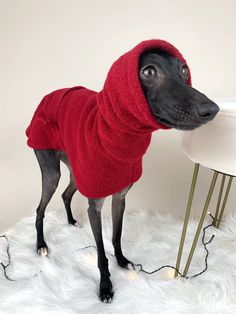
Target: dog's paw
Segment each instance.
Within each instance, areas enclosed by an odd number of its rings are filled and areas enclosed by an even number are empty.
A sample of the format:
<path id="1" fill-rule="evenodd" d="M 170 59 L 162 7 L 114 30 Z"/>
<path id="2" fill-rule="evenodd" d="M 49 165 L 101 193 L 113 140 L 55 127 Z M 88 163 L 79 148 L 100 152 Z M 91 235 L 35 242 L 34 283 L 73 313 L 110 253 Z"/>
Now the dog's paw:
<path id="1" fill-rule="evenodd" d="M 48 247 L 46 243 L 44 241 L 44 244 L 40 245 L 37 246 L 37 251 L 38 255 L 47 256 L 48 256 Z"/>
<path id="2" fill-rule="evenodd" d="M 69 223 L 69 224 L 74 226 L 78 228 L 82 228 L 83 227 L 82 223 L 74 219 L 67 222 Z"/>
<path id="3" fill-rule="evenodd" d="M 40 255 L 44 256 L 48 256 L 48 248 L 44 247 L 43 247 L 39 249 L 38 249 L 37 253 Z"/>
<path id="4" fill-rule="evenodd" d="M 99 296 L 100 300 L 105 303 L 111 303 L 111 301 L 113 297 L 114 293 L 112 288 L 112 284 L 110 280 L 111 279 L 105 279 L 107 280 L 102 280 L 100 283 L 100 287 Z"/>
<path id="5" fill-rule="evenodd" d="M 123 256 L 119 256 L 121 257 L 117 257 L 117 262 L 120 267 L 130 270 L 133 269 L 135 269 L 134 265 L 133 264 L 133 263 Z"/>

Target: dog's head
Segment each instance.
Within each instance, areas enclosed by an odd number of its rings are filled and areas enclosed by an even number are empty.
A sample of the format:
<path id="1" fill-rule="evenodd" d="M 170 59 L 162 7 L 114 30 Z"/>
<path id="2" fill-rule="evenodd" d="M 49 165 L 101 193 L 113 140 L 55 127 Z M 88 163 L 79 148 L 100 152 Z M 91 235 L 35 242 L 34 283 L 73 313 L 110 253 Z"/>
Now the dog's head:
<path id="1" fill-rule="evenodd" d="M 213 119 L 219 110 L 219 107 L 212 101 L 203 94 L 191 87 L 188 83 L 189 73 L 188 66 L 180 61 L 180 60 L 160 50 L 148 50 L 141 54 L 139 61 L 139 77 L 143 90 L 152 113 L 159 122 L 169 127 L 184 130 L 192 130 Z"/>

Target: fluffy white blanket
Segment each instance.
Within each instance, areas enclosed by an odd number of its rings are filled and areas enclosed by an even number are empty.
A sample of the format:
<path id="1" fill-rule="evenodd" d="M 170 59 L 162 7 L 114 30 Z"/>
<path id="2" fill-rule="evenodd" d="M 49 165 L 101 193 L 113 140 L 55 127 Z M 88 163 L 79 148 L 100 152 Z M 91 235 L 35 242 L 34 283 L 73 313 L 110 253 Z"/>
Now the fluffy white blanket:
<path id="1" fill-rule="evenodd" d="M 83 225 L 82 229 L 67 225 L 64 210 L 46 212 L 45 221 L 45 238 L 50 250 L 49 257 L 37 256 L 35 249 L 36 234 L 34 224 L 35 216 L 33 212 L 6 232 L 10 243 L 11 264 L 7 269 L 8 276 L 19 281 L 6 281 L 1 268 L 0 277 L 0 314 L 25 314 L 48 313 L 52 314 L 99 313 L 151 313 L 166 314 L 204 313 L 225 314 L 236 313 L 236 215 L 228 214 L 219 231 L 213 227 L 207 229 L 207 240 L 214 232 L 216 236 L 208 248 L 210 252 L 207 271 L 197 278 L 188 280 L 181 278 L 173 279 L 168 276 L 170 269 L 164 269 L 152 275 L 141 272 L 122 269 L 118 266 L 114 257 L 107 255 L 115 294 L 111 304 L 103 304 L 98 298 L 99 273 L 97 267 L 97 256 L 96 249 L 92 248 L 84 250 L 78 250 L 87 245 L 95 245 L 91 229 L 85 214 L 81 217 Z M 159 213 L 151 214 L 141 211 L 133 213 L 125 212 L 122 242 L 123 251 L 125 256 L 135 263 L 142 263 L 145 270 L 151 271 L 165 264 L 175 265 L 177 253 L 183 221 L 168 214 Z M 200 240 L 191 266 L 189 275 L 197 273 L 204 268 L 205 252 Z M 111 217 L 103 216 L 103 234 L 105 247 L 107 253 L 113 254 L 111 239 L 112 230 Z M 195 230 L 197 221 L 193 218 L 189 225 L 186 245 L 183 260 L 186 260 L 187 253 Z M 6 265 L 7 259 L 5 239 L 0 239 L 0 258 Z M 206 224 L 212 221 L 208 216 Z"/>

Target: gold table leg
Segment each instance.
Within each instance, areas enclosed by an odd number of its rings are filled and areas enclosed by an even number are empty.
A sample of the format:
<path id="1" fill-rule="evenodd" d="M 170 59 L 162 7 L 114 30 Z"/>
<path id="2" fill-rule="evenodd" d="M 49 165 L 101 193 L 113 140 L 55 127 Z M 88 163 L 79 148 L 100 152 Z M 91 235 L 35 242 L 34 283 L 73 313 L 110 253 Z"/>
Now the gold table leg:
<path id="1" fill-rule="evenodd" d="M 188 271 L 192 260 L 201 231 L 206 215 L 209 206 L 214 190 L 219 172 L 214 171 L 214 173 L 208 193 L 202 213 L 200 219 L 188 257 L 183 273 L 183 277 L 186 277 Z M 189 197 L 185 215 L 181 237 L 178 253 L 175 272 L 174 277 L 177 277 L 180 266 L 183 250 L 187 229 L 191 210 L 196 183 L 197 178 L 199 169 L 199 164 L 196 163 L 194 169 L 193 175 Z M 228 175 L 223 173 L 217 202 L 216 211 L 214 219 L 213 224 L 216 228 L 219 228 L 220 223 L 224 213 L 230 190 L 232 184 L 233 176 Z M 229 177 L 228 183 L 222 205 L 220 210 L 220 206 L 222 198 L 224 187 L 226 177 Z"/>
<path id="2" fill-rule="evenodd" d="M 213 226 L 215 226 L 215 228 L 218 220 L 218 218 L 220 205 L 222 197 L 224 186 L 226 174 L 225 176 L 225 173 L 222 177 L 222 178 L 219 194 L 217 204 L 215 215 L 213 223 Z"/>
<path id="3" fill-rule="evenodd" d="M 214 173 L 210 187 L 207 197 L 202 213 L 197 229 L 192 245 L 188 258 L 186 264 L 183 274 L 183 275 L 185 278 L 187 273 L 192 259 L 196 246 L 204 221 L 209 205 L 214 189 L 216 182 L 218 174 L 218 172 L 214 171 Z"/>
<path id="4" fill-rule="evenodd" d="M 185 215 L 184 221 L 181 238 L 179 247 L 176 265 L 176 269 L 179 270 L 181 260 L 183 249 L 184 244 L 186 235 L 189 218 L 192 204 L 195 187 L 199 169 L 199 164 L 196 163 L 194 169 L 191 186 L 188 202 Z M 177 277 L 178 274 L 176 270 L 175 271 L 174 277 Z"/>
<path id="5" fill-rule="evenodd" d="M 221 209 L 218 220 L 216 223 L 216 228 L 219 228 L 220 223 L 223 216 L 223 215 L 227 201 L 230 190 L 232 184 L 233 176 L 229 176 L 228 184 L 226 190 L 225 195 Z"/>

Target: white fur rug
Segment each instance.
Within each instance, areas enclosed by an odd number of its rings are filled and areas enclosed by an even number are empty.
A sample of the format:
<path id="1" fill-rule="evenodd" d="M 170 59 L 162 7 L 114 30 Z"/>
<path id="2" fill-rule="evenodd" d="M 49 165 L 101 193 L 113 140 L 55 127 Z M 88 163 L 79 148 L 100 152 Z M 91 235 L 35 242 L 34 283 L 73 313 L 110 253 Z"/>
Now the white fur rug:
<path id="1" fill-rule="evenodd" d="M 229 213 L 219 231 L 212 227 L 207 229 L 207 240 L 214 232 L 216 236 L 208 247 L 210 254 L 208 261 L 208 270 L 200 276 L 193 279 L 171 279 L 167 276 L 170 269 L 166 268 L 152 275 L 127 270 L 119 268 L 114 257 L 107 255 L 115 294 L 111 304 L 102 303 L 98 298 L 99 273 L 97 267 L 96 250 L 92 248 L 80 251 L 78 250 L 86 245 L 95 244 L 86 213 L 81 218 L 84 227 L 78 228 L 67 225 L 64 210 L 46 211 L 45 222 L 45 238 L 50 250 L 49 258 L 36 255 L 35 249 L 36 234 L 34 226 L 35 216 L 34 212 L 7 231 L 10 244 L 11 265 L 7 269 L 8 276 L 19 281 L 13 282 L 6 280 L 1 269 L 0 278 L 0 314 L 23 314 L 50 313 L 54 314 L 97 313 L 151 313 L 166 314 L 204 313 L 225 314 L 236 313 L 236 216 Z M 180 236 L 183 221 L 167 214 L 148 214 L 144 212 L 126 213 L 124 219 L 122 247 L 125 256 L 135 263 L 142 263 L 145 270 L 151 271 L 165 264 L 175 265 Z M 205 252 L 199 239 L 198 249 L 195 254 L 189 275 L 200 272 L 204 267 Z M 111 217 L 103 216 L 103 235 L 106 252 L 113 254 L 113 250 L 111 242 Z M 0 239 L 0 258 L 6 265 L 7 259 L 5 239 Z M 187 243 L 189 247 L 196 224 L 196 220 L 192 220 L 188 230 Z M 211 223 L 209 216 L 206 223 Z"/>

